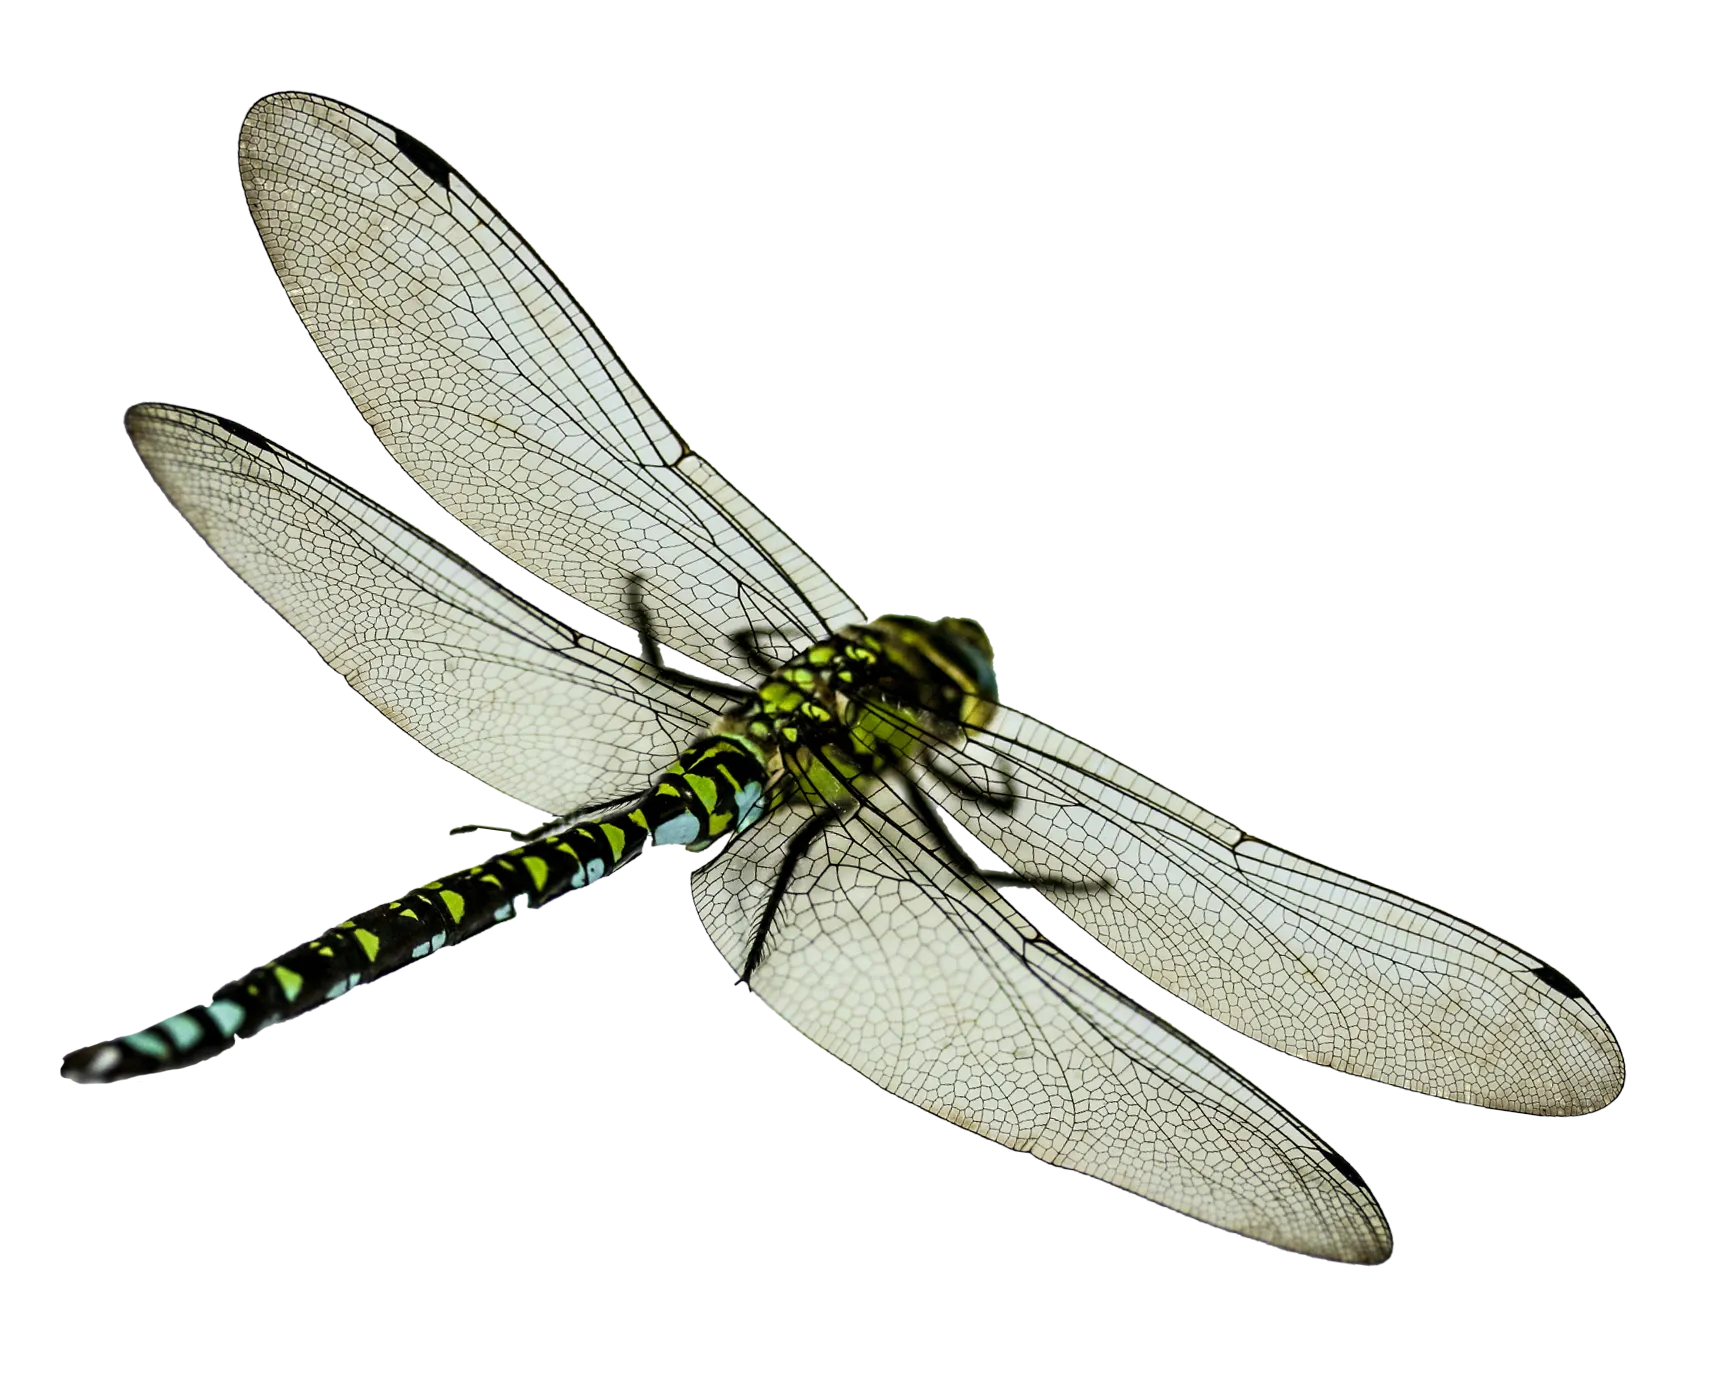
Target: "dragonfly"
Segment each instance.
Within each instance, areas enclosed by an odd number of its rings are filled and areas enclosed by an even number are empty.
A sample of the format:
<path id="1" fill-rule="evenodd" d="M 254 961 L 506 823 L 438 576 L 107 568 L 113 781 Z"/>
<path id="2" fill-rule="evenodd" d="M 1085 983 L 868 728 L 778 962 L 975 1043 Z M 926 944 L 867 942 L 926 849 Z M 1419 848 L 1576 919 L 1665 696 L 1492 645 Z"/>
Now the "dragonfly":
<path id="1" fill-rule="evenodd" d="M 1303 1254 L 1370 1265 L 1390 1256 L 1389 1224 L 1361 1174 L 1294 1115 L 1202 1047 L 1055 946 L 1002 893 L 1034 890 L 1140 973 L 1233 1028 L 1301 1059 L 1426 1094 L 1503 1110 L 1562 1116 L 1597 1111 L 1621 1091 L 1625 1065 L 1612 1031 L 1578 986 L 1545 961 L 1444 911 L 1269 844 L 1099 751 L 999 702 L 991 640 L 973 619 L 866 615 L 811 557 L 682 439 L 558 278 L 473 184 L 410 133 L 331 98 L 285 92 L 264 98 L 244 118 L 238 159 L 248 205 L 274 268 L 317 346 L 387 450 L 448 511 L 516 563 L 634 632 L 637 654 L 576 632 L 341 481 L 238 422 L 171 404 L 133 406 L 126 429 L 150 473 L 198 534 L 376 708 L 439 756 L 553 818 L 506 851 L 360 914 L 218 989 L 209 1002 L 65 1057 L 65 1077 L 99 1084 L 183 1067 L 614 872 L 654 845 L 722 846 L 690 880 L 703 927 L 740 981 L 801 1033 L 885 1089 L 965 1129 L 1226 1229 Z M 989 870 L 968 856 L 960 827 L 1008 866 Z M 678 670 L 665 651 L 682 653 L 715 676 Z"/>

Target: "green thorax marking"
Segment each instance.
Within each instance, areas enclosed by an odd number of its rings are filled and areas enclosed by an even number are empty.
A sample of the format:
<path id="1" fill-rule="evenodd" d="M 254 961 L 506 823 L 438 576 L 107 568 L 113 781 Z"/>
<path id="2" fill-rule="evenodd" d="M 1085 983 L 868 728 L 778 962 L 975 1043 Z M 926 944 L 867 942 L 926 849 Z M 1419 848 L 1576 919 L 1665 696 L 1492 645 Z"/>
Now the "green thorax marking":
<path id="1" fill-rule="evenodd" d="M 989 642 L 975 622 L 888 616 L 862 626 L 850 626 L 802 651 L 771 674 L 751 699 L 717 725 L 717 735 L 748 741 L 766 762 L 771 806 L 794 800 L 806 806 L 846 805 L 857 779 L 877 776 L 924 753 L 932 736 L 945 740 L 987 725 L 995 709 L 995 684 Z"/>

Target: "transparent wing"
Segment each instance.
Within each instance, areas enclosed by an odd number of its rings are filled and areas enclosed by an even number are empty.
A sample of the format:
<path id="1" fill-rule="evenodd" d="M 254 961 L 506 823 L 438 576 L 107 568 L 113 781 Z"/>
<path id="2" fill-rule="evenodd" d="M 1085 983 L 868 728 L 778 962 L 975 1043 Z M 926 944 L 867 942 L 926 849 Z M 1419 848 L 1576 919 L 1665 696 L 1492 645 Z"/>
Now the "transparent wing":
<path id="1" fill-rule="evenodd" d="M 748 681 L 757 676 L 726 636 L 751 625 L 785 629 L 796 647 L 864 618 L 855 605 L 794 542 L 686 446 L 558 279 L 491 204 L 436 154 L 402 131 L 336 101 L 286 92 L 261 100 L 247 115 L 240 137 L 240 170 L 253 218 L 286 291 L 322 353 L 387 449 L 448 511 L 530 571 L 626 624 L 628 575 L 641 575 L 661 639 L 705 664 Z"/>
<path id="2" fill-rule="evenodd" d="M 1002 814 L 929 778 L 931 791 L 945 808 L 1017 870 L 1107 883 L 1095 890 L 1047 891 L 1051 901 L 1132 966 L 1201 1010 L 1277 1049 L 1351 1073 L 1462 1102 L 1544 1115 L 1578 1115 L 1607 1105 L 1623 1085 L 1624 1065 L 1616 1040 L 1597 1010 L 1569 980 L 1531 954 L 1429 905 L 1302 858 L 1255 838 L 1118 762 L 1034 719 L 1003 709 L 987 732 L 941 760 L 974 787 L 1000 790 L 1004 773 L 1019 795 L 1011 814 Z"/>
<path id="3" fill-rule="evenodd" d="M 822 833 L 791 879 L 750 986 L 796 1029 L 888 1090 L 945 1119 L 1012 1148 L 1110 1182 L 1201 1220 L 1302 1253 L 1366 1264 L 1386 1259 L 1392 1242 L 1383 1215 L 1359 1175 L 1301 1123 L 1232 1070 L 1049 944 L 987 885 L 953 871 L 908 806 L 885 785 L 869 793 L 854 816 Z M 788 807 L 740 836 L 691 880 L 707 933 L 740 973 L 792 831 L 808 817 Z"/>
<path id="4" fill-rule="evenodd" d="M 225 562 L 308 640 L 324 659 L 390 720 L 446 760 L 540 810 L 560 815 L 644 788 L 686 742 L 725 709 L 725 699 L 655 679 L 636 659 L 576 634 L 514 595 L 440 545 L 327 474 L 232 421 L 176 406 L 139 405 L 126 414 L 127 430 L 152 475 L 175 505 Z"/>

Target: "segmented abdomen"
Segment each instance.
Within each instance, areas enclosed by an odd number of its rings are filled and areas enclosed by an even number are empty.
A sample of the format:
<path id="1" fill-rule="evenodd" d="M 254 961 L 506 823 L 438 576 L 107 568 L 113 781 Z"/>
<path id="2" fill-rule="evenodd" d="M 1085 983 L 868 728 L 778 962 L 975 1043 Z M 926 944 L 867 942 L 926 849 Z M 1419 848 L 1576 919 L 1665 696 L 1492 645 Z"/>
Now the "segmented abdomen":
<path id="1" fill-rule="evenodd" d="M 702 847 L 757 820 L 768 808 L 765 770 L 756 752 L 740 742 L 722 737 L 699 741 L 684 752 L 651 792 L 602 814 L 432 882 L 343 923 L 219 989 L 210 1003 L 170 1017 L 146 1030 L 76 1051 L 65 1058 L 62 1075 L 82 1081 L 106 1082 L 201 1062 L 267 1027 L 302 1014 L 445 947 L 470 938 L 530 908 L 597 881 L 632 861 L 649 842 Z"/>

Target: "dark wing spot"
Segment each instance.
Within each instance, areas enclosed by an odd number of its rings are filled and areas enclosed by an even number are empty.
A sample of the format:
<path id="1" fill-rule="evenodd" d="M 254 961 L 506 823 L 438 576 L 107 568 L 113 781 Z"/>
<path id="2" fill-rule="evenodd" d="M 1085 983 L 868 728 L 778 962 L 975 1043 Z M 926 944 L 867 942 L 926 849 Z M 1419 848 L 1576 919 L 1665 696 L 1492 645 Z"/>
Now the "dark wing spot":
<path id="1" fill-rule="evenodd" d="M 1543 965 L 1531 970 L 1532 974 L 1567 997 L 1584 1001 L 1584 995 L 1581 989 L 1558 971 L 1550 966 Z"/>
<path id="2" fill-rule="evenodd" d="M 1331 1165 L 1348 1180 L 1356 1186 L 1367 1191 L 1367 1185 L 1364 1179 L 1354 1167 L 1346 1160 L 1334 1152 L 1328 1150 L 1323 1152 L 1324 1156 Z"/>
<path id="3" fill-rule="evenodd" d="M 448 190 L 453 169 L 442 157 L 405 131 L 395 128 L 394 133 L 398 148 L 422 172 L 432 180 Z"/>
<path id="4" fill-rule="evenodd" d="M 255 431 L 238 422 L 221 417 L 214 417 L 222 428 L 247 443 L 267 452 L 274 451 L 271 442 Z"/>

